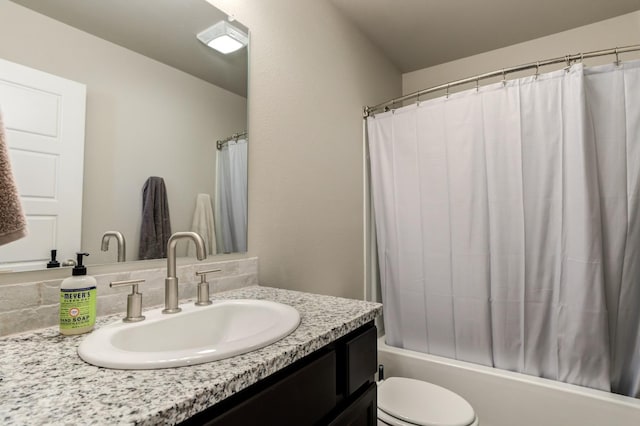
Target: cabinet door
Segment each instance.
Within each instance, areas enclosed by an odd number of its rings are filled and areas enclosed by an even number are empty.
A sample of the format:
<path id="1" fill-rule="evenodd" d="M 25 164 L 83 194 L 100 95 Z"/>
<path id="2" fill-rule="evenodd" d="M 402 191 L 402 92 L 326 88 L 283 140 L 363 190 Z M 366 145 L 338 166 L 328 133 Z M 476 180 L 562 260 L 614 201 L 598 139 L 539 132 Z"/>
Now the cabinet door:
<path id="1" fill-rule="evenodd" d="M 212 420 L 201 424 L 221 426 L 222 425 L 262 426 L 267 425 L 290 426 L 310 425 L 314 424 L 332 410 L 336 403 L 335 395 L 336 359 L 335 352 L 331 351 L 280 381 L 241 403 Z"/>
<path id="2" fill-rule="evenodd" d="M 369 328 L 350 339 L 345 342 L 347 374 L 346 381 L 346 387 L 347 395 L 350 395 L 358 390 L 362 386 L 373 381 L 374 376 L 377 369 L 377 328 L 374 326 Z"/>
<path id="3" fill-rule="evenodd" d="M 332 426 L 375 426 L 377 422 L 377 387 L 376 383 L 373 383 L 368 386 L 364 392 L 343 411 L 328 425 Z"/>

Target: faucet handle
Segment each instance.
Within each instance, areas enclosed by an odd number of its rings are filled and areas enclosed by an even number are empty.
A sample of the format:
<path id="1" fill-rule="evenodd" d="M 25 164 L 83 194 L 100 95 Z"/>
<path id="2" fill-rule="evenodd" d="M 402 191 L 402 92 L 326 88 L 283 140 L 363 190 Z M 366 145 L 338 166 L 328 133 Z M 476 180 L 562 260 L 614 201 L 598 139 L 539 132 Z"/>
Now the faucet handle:
<path id="1" fill-rule="evenodd" d="M 206 280 L 206 275 L 210 273 L 221 272 L 221 269 L 211 269 L 213 270 L 197 271 L 195 276 L 200 276 L 201 280 L 198 284 L 197 295 L 198 295 L 197 302 L 195 302 L 195 305 L 200 306 L 205 306 L 213 303 L 209 300 L 209 284 Z"/>
<path id="2" fill-rule="evenodd" d="M 127 296 L 127 311 L 126 315 L 123 319 L 123 322 L 136 322 L 144 320 L 145 318 L 142 314 L 142 294 L 138 292 L 138 285 L 144 283 L 145 279 L 138 279 L 136 280 L 115 281 L 110 283 L 110 288 L 131 285 L 132 287 L 132 293 Z"/>
<path id="3" fill-rule="evenodd" d="M 207 276 L 205 275 L 207 274 L 216 272 L 220 272 L 223 270 L 219 269 L 210 269 L 212 270 L 197 271 L 196 274 L 197 276 L 201 276 L 201 280 L 202 279 Z"/>

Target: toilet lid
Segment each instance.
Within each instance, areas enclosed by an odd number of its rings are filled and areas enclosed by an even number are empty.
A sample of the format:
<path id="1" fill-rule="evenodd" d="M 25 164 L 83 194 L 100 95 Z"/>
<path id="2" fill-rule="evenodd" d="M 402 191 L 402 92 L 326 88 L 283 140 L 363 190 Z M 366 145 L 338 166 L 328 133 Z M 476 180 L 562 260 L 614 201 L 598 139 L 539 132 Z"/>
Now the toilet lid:
<path id="1" fill-rule="evenodd" d="M 467 401 L 452 391 L 436 385 L 422 381 L 408 378 L 392 377 L 380 383 L 378 387 L 378 408 L 390 415 L 403 421 L 422 426 L 469 426 L 475 419 L 475 414 L 473 409 Z"/>

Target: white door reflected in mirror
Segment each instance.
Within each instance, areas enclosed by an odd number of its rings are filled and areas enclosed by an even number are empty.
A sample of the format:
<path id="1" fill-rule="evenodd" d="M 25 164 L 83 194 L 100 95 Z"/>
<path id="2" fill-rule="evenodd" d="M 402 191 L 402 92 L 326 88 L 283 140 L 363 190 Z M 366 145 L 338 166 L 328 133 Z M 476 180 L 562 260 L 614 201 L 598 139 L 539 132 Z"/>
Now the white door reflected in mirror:
<path id="1" fill-rule="evenodd" d="M 28 224 L 28 236 L 0 248 L 0 271 L 17 271 L 44 268 L 49 260 L 52 248 L 71 254 L 80 249 L 84 148 L 86 87 L 82 84 L 8 61 L 0 59 L 0 110 L 2 114 L 12 168 Z"/>

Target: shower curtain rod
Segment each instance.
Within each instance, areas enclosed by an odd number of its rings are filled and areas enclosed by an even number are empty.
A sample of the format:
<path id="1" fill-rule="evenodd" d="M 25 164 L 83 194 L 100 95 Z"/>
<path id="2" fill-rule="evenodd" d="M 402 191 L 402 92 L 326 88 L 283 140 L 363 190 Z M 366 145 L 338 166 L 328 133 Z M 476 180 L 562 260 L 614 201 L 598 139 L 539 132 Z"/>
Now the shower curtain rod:
<path id="1" fill-rule="evenodd" d="M 611 55 L 617 56 L 615 62 L 618 66 L 620 62 L 619 54 L 636 51 L 640 51 L 640 44 L 628 46 L 575 54 L 539 61 L 502 69 L 450 82 L 418 91 L 372 106 L 368 106 L 364 107 L 364 119 L 378 112 L 387 111 L 396 104 L 410 99 L 417 98 L 426 94 L 442 90 L 446 90 L 447 97 L 449 93 L 449 88 L 473 82 L 477 84 L 483 79 L 499 76 L 503 77 L 502 81 L 506 82 L 506 74 L 531 69 L 536 69 L 536 76 L 540 67 L 564 62 L 569 66 L 574 62 L 589 58 Z"/>
<path id="2" fill-rule="evenodd" d="M 242 132 L 231 135 L 232 136 L 217 141 L 216 144 L 218 150 L 222 149 L 223 146 L 230 141 L 239 139 L 239 138 L 247 135 L 246 131 Z"/>

